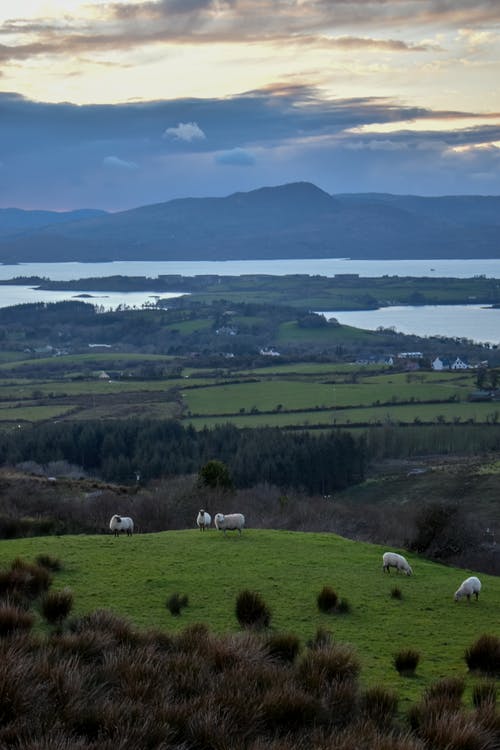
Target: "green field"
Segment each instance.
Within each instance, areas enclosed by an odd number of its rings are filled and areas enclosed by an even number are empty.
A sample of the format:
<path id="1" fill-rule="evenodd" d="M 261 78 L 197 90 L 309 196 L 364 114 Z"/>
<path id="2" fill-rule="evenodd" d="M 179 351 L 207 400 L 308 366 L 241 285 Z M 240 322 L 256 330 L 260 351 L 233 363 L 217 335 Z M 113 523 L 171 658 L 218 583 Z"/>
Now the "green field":
<path id="1" fill-rule="evenodd" d="M 64 563 L 64 571 L 55 575 L 54 588 L 70 587 L 75 595 L 75 614 L 79 614 L 106 607 L 128 617 L 136 625 L 174 630 L 202 621 L 217 633 L 238 630 L 234 609 L 236 594 L 246 587 L 260 592 L 272 610 L 272 629 L 297 633 L 303 644 L 321 627 L 330 629 L 337 640 L 354 643 L 361 658 L 363 679 L 370 684 L 381 683 L 395 688 L 404 700 L 415 700 L 428 683 L 445 676 L 467 674 L 463 650 L 483 632 L 498 633 L 500 579 L 481 574 L 483 589 L 479 602 L 453 602 L 453 592 L 470 573 L 407 555 L 415 573 L 413 577 L 381 573 L 381 547 L 353 541 L 335 535 L 247 529 L 241 537 L 221 534 L 213 529 L 202 535 L 198 530 L 174 531 L 117 538 L 108 535 L 53 537 L 1 541 L 0 564 L 6 565 L 17 556 L 33 560 L 40 552 L 56 556 Z M 351 606 L 350 614 L 322 615 L 316 605 L 316 596 L 324 585 L 331 585 Z M 408 646 L 421 652 L 421 664 L 414 679 L 399 678 L 392 665 L 393 653 Z M 180 618 L 173 618 L 165 607 L 166 597 L 175 592 L 189 595 L 189 604 Z M 400 600 L 392 598 L 389 591 L 397 584 L 404 597 Z"/>
<path id="2" fill-rule="evenodd" d="M 468 400 L 476 386 L 476 375 L 473 371 L 443 372 L 421 371 L 401 372 L 353 363 L 274 363 L 253 369 L 232 370 L 221 367 L 209 369 L 182 368 L 176 364 L 168 378 L 171 357 L 165 355 L 105 354 L 61 356 L 0 365 L 4 368 L 0 382 L 0 423 L 48 421 L 55 418 L 72 419 L 119 419 L 129 416 L 142 416 L 150 418 L 179 418 L 199 428 L 229 422 L 239 426 L 347 426 L 423 422 L 493 422 L 499 419 L 498 403 L 490 401 L 480 402 Z M 20 377 L 24 363 L 33 377 Z M 148 366 L 160 368 L 148 376 Z M 110 373 L 108 378 L 101 376 L 104 368 Z M 6 368 L 13 366 L 10 378 Z"/>

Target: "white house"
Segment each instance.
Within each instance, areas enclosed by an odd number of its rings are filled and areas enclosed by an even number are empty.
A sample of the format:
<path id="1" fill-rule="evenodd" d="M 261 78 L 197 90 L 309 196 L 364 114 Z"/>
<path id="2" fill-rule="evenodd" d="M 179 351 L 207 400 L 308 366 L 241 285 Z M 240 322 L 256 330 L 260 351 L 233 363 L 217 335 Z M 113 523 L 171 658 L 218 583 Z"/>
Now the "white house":
<path id="1" fill-rule="evenodd" d="M 463 360 L 459 357 L 458 357 L 451 363 L 450 368 L 452 370 L 460 370 L 469 369 L 470 365 L 464 360 Z"/>

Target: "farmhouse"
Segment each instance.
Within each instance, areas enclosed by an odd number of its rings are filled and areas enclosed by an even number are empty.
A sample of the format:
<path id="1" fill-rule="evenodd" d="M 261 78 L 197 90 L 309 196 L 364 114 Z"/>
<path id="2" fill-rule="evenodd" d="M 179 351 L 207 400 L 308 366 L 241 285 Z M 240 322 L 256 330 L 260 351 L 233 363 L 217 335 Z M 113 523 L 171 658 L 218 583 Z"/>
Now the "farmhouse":
<path id="1" fill-rule="evenodd" d="M 451 360 L 443 357 L 438 356 L 431 362 L 431 366 L 433 370 L 439 371 L 446 370 L 461 370 L 470 369 L 471 365 L 465 360 L 459 357 Z"/>

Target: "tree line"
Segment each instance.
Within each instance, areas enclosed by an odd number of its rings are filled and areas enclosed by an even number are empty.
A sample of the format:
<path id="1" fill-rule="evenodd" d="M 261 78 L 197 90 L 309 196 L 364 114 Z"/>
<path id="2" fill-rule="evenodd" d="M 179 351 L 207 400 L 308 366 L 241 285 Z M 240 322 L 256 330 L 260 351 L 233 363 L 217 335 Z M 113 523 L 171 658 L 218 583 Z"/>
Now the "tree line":
<path id="1" fill-rule="evenodd" d="M 276 428 L 238 429 L 229 424 L 197 432 L 190 426 L 185 427 L 174 421 L 130 419 L 116 422 L 100 422 L 44 424 L 22 429 L 5 435 L 0 448 L 0 465 L 15 465 L 29 460 L 44 465 L 54 461 L 66 461 L 108 481 L 128 484 L 163 477 L 197 473 L 206 462 L 215 459 L 226 463 L 235 487 L 243 489 L 265 481 L 283 489 L 292 488 L 309 493 L 329 494 L 363 480 L 367 461 L 364 438 L 334 431 L 319 435 L 312 435 L 306 432 L 289 433 Z"/>

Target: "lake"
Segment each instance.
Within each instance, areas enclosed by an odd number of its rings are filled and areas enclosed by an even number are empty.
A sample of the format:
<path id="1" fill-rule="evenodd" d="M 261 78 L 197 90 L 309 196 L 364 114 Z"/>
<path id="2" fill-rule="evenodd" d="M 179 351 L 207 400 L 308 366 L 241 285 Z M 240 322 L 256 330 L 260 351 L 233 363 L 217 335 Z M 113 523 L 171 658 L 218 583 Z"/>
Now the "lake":
<path id="1" fill-rule="evenodd" d="M 430 335 L 465 338 L 481 343 L 500 344 L 500 309 L 494 309 L 477 305 L 425 305 L 423 306 L 397 306 L 381 308 L 374 310 L 348 311 L 331 311 L 322 313 L 327 319 L 336 318 L 339 323 L 370 330 L 375 330 L 380 327 L 393 328 L 398 332 L 426 337 Z"/>
<path id="2" fill-rule="evenodd" d="M 296 274 L 319 275 L 331 277 L 337 274 L 354 273 L 362 277 L 395 276 L 469 278 L 477 275 L 500 279 L 500 259 L 434 260 L 380 260 L 362 261 L 335 258 L 329 259 L 256 260 L 246 261 L 165 261 L 161 262 L 123 261 L 100 263 L 28 263 L 12 265 L 0 265 L 0 279 L 11 279 L 21 276 L 35 276 L 59 280 L 67 280 L 118 275 L 152 278 L 151 290 L 144 292 L 94 292 L 90 297 L 88 292 L 69 291 L 44 291 L 21 285 L 0 287 L 0 307 L 30 302 L 52 302 L 71 299 L 82 299 L 107 309 L 114 309 L 119 305 L 139 308 L 146 304 L 154 304 L 158 296 L 153 280 L 160 275 L 173 275 L 192 276 L 210 274 L 225 276 L 229 275 L 260 274 L 279 275 Z M 467 338 L 480 342 L 500 343 L 500 310 L 484 309 L 476 304 L 447 306 L 392 307 L 377 310 L 342 312 L 331 311 L 327 314 L 346 324 L 373 330 L 380 326 L 420 336 L 438 335 Z M 163 299 L 180 296 L 176 294 L 161 293 Z"/>
<path id="3" fill-rule="evenodd" d="M 0 265 L 0 279 L 10 279 L 21 276 L 34 276 L 45 277 L 55 280 L 69 280 L 92 277 L 102 277 L 116 275 L 156 278 L 160 275 L 178 274 L 184 276 L 213 274 L 221 276 L 251 274 L 285 275 L 296 274 L 331 276 L 344 273 L 356 273 L 363 277 L 378 277 L 386 275 L 422 277 L 427 276 L 465 278 L 481 275 L 493 278 L 500 278 L 500 259 L 434 260 L 353 260 L 341 258 L 326 259 L 299 259 L 228 261 L 121 261 L 101 263 L 27 263 L 12 265 Z"/>

